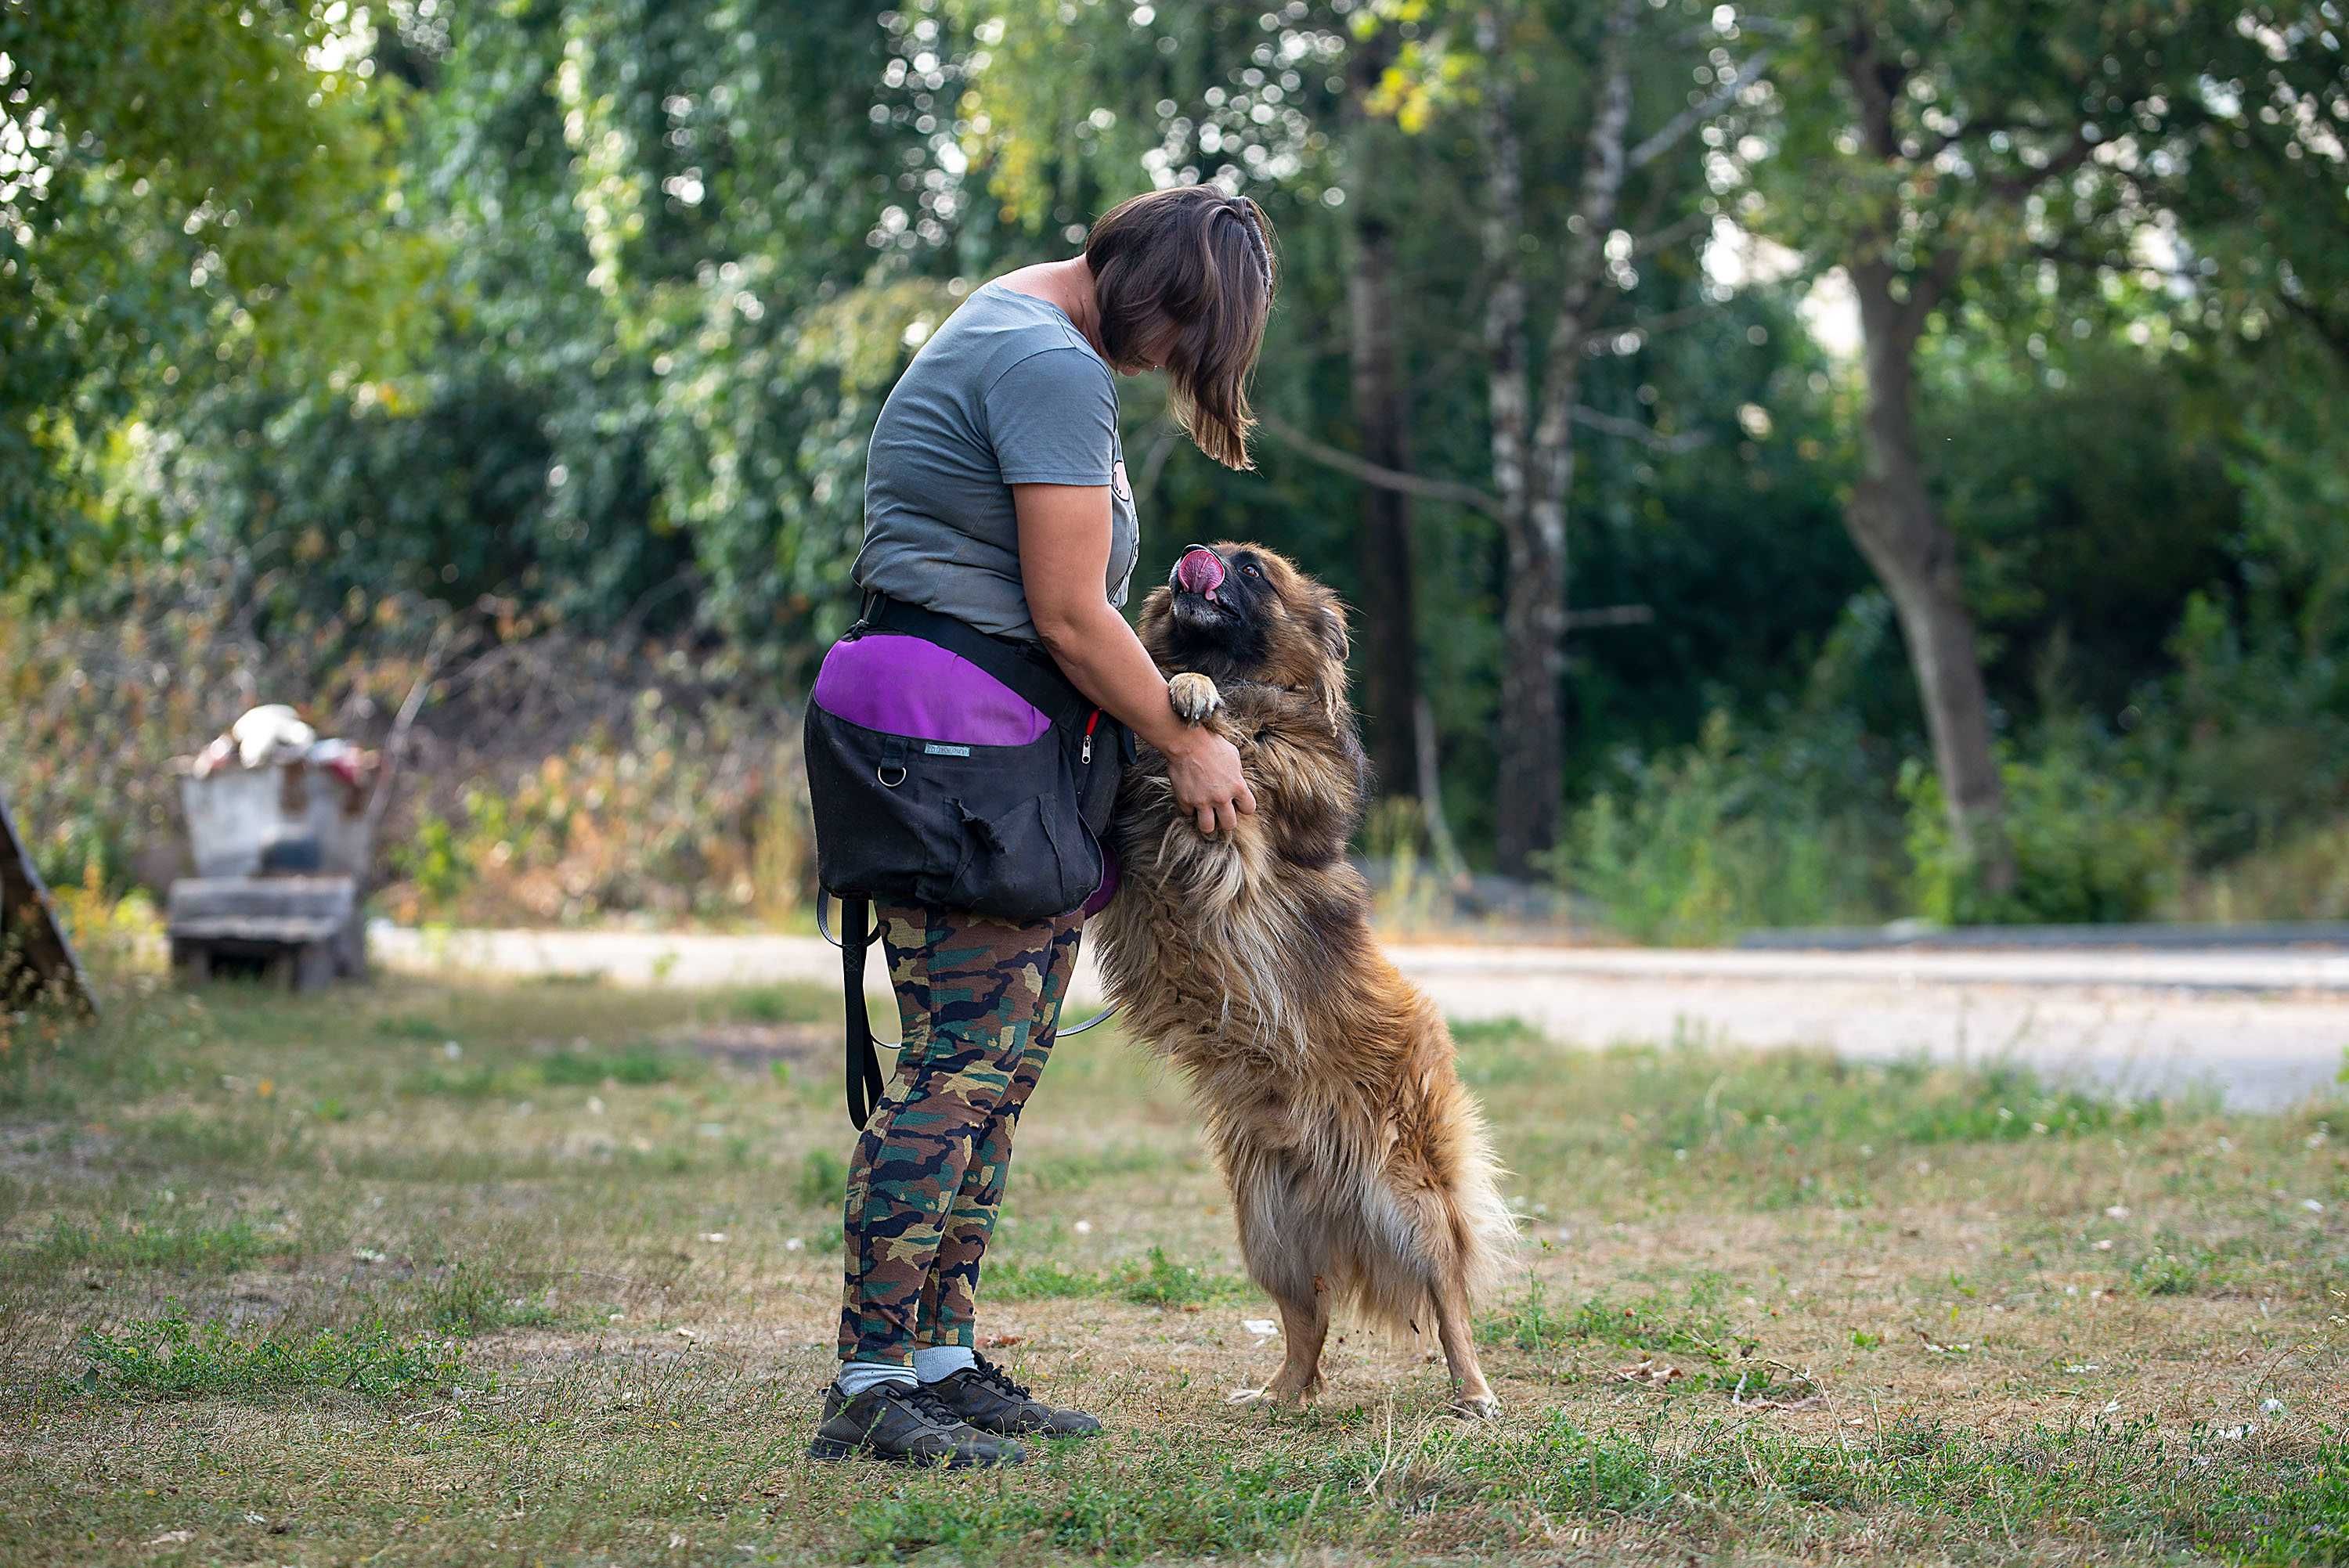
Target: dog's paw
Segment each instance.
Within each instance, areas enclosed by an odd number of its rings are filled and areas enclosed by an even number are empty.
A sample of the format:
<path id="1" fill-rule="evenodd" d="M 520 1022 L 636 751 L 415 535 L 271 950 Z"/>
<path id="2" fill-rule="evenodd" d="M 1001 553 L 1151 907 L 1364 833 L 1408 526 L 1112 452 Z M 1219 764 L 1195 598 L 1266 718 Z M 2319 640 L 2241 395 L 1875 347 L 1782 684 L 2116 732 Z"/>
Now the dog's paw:
<path id="1" fill-rule="evenodd" d="M 1482 1421 L 1495 1421 L 1501 1417 L 1502 1408 L 1498 1400 L 1489 1394 L 1455 1398 L 1451 1407 L 1451 1413 L 1464 1419 Z"/>
<path id="2" fill-rule="evenodd" d="M 1224 702 L 1214 682 L 1203 675 L 1185 672 L 1172 676 L 1169 682 L 1170 701 L 1174 713 L 1186 723 L 1193 725 L 1203 724 Z"/>
<path id="3" fill-rule="evenodd" d="M 1265 1400 L 1271 1404 L 1300 1410 L 1311 1405 L 1322 1391 L 1322 1378 L 1317 1375 L 1309 1379 L 1293 1380 L 1284 1377 L 1277 1377 L 1263 1392 Z"/>

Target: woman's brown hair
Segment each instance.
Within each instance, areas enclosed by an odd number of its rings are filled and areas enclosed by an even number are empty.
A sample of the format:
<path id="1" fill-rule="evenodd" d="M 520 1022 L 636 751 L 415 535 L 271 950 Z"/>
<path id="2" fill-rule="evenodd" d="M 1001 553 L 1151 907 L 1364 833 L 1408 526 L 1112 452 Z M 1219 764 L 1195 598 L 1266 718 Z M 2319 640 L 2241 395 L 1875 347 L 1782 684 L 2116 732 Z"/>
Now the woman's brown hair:
<path id="1" fill-rule="evenodd" d="M 1254 423 L 1247 397 L 1276 287 L 1277 265 L 1269 221 L 1255 201 L 1200 184 L 1145 192 L 1118 204 L 1092 225 L 1083 251 L 1094 283 L 1101 339 L 1113 366 L 1155 366 L 1167 373 L 1175 419 L 1208 457 L 1235 469 L 1252 467 L 1246 445 Z"/>

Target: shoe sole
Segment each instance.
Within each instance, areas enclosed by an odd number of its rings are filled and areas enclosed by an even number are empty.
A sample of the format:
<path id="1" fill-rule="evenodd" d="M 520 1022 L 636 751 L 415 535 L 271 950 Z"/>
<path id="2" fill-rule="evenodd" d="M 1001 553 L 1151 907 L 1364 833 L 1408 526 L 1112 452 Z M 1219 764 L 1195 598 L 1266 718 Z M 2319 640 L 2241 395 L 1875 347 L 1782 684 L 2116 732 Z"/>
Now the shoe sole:
<path id="1" fill-rule="evenodd" d="M 877 1462 L 944 1469 L 987 1468 L 1008 1467 L 1024 1462 L 1025 1455 L 1001 1457 L 991 1460 L 959 1455 L 936 1457 L 885 1453 L 869 1447 L 840 1440 L 818 1439 L 812 1442 L 807 1458 L 818 1462 L 834 1462 L 862 1458 Z"/>

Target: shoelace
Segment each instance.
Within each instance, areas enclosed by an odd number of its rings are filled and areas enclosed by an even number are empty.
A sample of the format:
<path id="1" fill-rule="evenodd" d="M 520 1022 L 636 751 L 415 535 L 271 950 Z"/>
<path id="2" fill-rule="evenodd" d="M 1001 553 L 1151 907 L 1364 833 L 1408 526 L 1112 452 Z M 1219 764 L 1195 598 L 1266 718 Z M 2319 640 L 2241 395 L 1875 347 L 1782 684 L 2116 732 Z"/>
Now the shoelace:
<path id="1" fill-rule="evenodd" d="M 974 1378 L 987 1383 L 1009 1396 L 1022 1400 L 1032 1400 L 1032 1397 L 1028 1389 L 1015 1381 L 1001 1368 L 981 1357 L 975 1357 Z"/>
<path id="2" fill-rule="evenodd" d="M 917 1384 L 908 1387 L 893 1386 L 892 1391 L 900 1403 L 934 1420 L 950 1427 L 957 1427 L 965 1424 L 962 1416 L 947 1403 L 929 1387 Z"/>

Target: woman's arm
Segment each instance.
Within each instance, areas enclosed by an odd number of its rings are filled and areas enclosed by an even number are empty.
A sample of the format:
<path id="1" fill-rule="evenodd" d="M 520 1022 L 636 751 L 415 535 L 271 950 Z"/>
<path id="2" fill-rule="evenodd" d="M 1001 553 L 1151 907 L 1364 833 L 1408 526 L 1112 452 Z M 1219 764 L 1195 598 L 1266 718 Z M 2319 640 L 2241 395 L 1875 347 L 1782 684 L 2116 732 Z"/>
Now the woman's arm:
<path id="1" fill-rule="evenodd" d="M 1171 708 L 1165 681 L 1123 617 L 1107 601 L 1103 589 L 1110 547 L 1110 497 L 1107 486 L 1012 485 L 1019 527 L 1021 572 L 1030 614 L 1047 650 L 1075 686 L 1167 758 L 1169 779 L 1177 803 L 1194 815 L 1203 834 L 1234 828 L 1238 814 L 1257 808 L 1232 744 L 1206 729 L 1184 725 Z"/>

